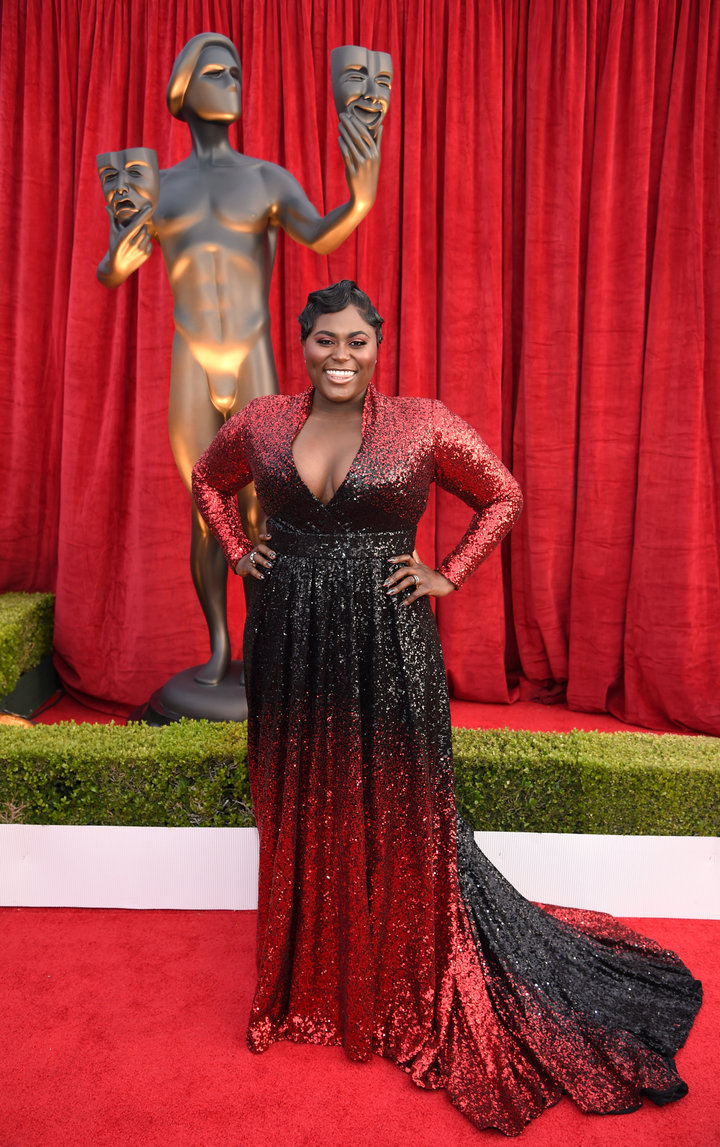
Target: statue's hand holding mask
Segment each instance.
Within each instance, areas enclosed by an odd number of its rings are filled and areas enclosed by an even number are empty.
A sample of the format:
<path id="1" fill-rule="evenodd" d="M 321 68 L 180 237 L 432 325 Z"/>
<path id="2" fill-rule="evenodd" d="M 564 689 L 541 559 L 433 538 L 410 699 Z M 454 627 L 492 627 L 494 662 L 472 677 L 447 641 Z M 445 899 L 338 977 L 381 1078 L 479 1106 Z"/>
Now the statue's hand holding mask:
<path id="1" fill-rule="evenodd" d="M 121 282 L 146 261 L 152 252 L 151 217 L 157 204 L 159 193 L 159 170 L 155 151 L 148 148 L 131 148 L 115 152 L 103 153 L 97 156 L 97 168 L 110 222 L 110 229 L 107 271 L 111 278 L 116 274 Z"/>
<path id="2" fill-rule="evenodd" d="M 374 202 L 379 171 L 382 122 L 388 109 L 393 75 L 392 60 L 388 53 L 372 51 L 361 46 L 346 45 L 331 50 L 332 91 L 339 116 L 340 146 L 345 161 L 348 186 L 355 200 Z"/>

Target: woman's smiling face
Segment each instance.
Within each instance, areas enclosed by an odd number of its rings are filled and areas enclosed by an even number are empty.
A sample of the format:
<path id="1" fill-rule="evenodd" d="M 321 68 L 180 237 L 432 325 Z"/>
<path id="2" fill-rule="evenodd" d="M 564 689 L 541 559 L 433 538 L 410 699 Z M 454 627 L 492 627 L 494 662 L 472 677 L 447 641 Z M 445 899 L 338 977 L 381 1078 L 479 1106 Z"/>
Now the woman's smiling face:
<path id="1" fill-rule="evenodd" d="M 355 306 L 350 305 L 341 311 L 319 315 L 304 343 L 304 351 L 308 374 L 317 394 L 332 402 L 348 402 L 363 395 L 372 379 L 377 358 L 377 340 L 375 330 L 362 316 Z"/>

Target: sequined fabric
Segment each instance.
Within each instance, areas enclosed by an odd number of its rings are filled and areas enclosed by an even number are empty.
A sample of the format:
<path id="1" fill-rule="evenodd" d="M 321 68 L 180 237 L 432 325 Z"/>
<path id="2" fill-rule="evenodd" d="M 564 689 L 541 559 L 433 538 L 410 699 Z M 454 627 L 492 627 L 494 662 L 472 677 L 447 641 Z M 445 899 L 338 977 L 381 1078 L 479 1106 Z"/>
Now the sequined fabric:
<path id="1" fill-rule="evenodd" d="M 469 425 L 438 402 L 417 398 L 387 398 L 369 386 L 363 410 L 362 443 L 346 477 L 328 507 L 319 502 L 303 484 L 293 463 L 292 442 L 311 410 L 312 387 L 299 396 L 272 396 L 256 399 L 226 423 L 193 471 L 193 492 L 197 505 L 221 544 L 231 568 L 252 547 L 242 530 L 235 493 L 253 478 L 259 500 L 268 515 L 311 533 L 365 532 L 403 530 L 413 532 L 426 507 L 432 481 L 466 501 L 475 510 L 465 535 L 437 568 L 457 586 L 481 563 L 509 530 L 523 506 L 519 487 L 502 463 Z"/>
<path id="2" fill-rule="evenodd" d="M 254 582 L 245 635 L 251 786 L 260 839 L 257 981 L 248 1030 L 249 1047 L 258 1053 L 278 1039 L 341 1045 L 359 1061 L 375 1052 L 393 1059 L 421 1087 L 446 1089 L 451 1099 L 478 1127 L 495 1127 L 511 1136 L 566 1091 L 587 1111 L 618 1112 L 638 1107 L 645 1093 L 661 1103 L 685 1092 L 672 1061 L 699 1005 L 700 988 L 676 957 L 603 915 L 530 905 L 484 859 L 455 811 L 448 702 L 441 650 L 428 598 L 402 609 L 383 590 L 388 555 L 410 551 L 432 480 L 459 495 L 474 511 L 467 533 L 439 568 L 458 586 L 509 529 L 521 506 L 515 481 L 469 426 L 429 400 L 384 398 L 371 387 L 364 403 L 362 445 L 344 482 L 326 507 L 304 486 L 293 463 L 292 441 L 310 410 L 311 395 L 258 399 L 227 424 L 195 468 L 195 497 L 233 565 L 251 547 L 241 532 L 234 492 L 251 477 L 267 514 L 276 563 L 264 582 Z"/>

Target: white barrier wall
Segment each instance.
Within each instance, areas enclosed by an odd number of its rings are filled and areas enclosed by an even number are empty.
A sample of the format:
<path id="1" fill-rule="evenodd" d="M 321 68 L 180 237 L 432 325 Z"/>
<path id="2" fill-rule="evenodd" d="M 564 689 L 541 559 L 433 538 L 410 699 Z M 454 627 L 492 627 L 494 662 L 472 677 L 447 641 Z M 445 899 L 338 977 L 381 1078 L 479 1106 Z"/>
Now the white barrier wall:
<path id="1" fill-rule="evenodd" d="M 257 897 L 258 850 L 256 829 L 92 827 L 1 825 L 0 830 L 0 903 L 4 906 L 67 907 L 113 907 L 139 909 L 255 909 Z M 501 872 L 529 899 L 600 910 L 623 916 L 720 918 L 720 841 L 716 838 L 651 837 L 487 832 L 474 834 L 479 845 Z"/>

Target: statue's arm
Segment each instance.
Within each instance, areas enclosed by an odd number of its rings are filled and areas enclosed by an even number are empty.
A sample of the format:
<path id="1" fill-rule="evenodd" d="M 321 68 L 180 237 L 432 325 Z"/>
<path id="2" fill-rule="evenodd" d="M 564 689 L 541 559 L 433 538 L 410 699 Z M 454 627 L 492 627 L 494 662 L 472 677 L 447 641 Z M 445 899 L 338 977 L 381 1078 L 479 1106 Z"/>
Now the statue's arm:
<path id="1" fill-rule="evenodd" d="M 105 207 L 110 219 L 110 231 L 109 248 L 97 268 L 96 275 L 98 279 L 104 286 L 112 288 L 121 284 L 148 259 L 152 251 L 152 241 L 146 225 L 153 210 L 152 204 L 142 208 L 134 222 L 125 228 L 119 227 L 110 209 Z"/>
<path id="2" fill-rule="evenodd" d="M 308 199 L 299 183 L 283 168 L 273 168 L 273 195 L 272 222 L 278 224 L 295 240 L 319 254 L 327 254 L 335 250 L 354 230 L 369 211 L 375 201 L 380 162 L 381 127 L 376 141 L 370 132 L 348 113 L 343 113 L 339 122 L 340 146 L 344 159 L 350 196 L 347 202 L 322 217 Z"/>

